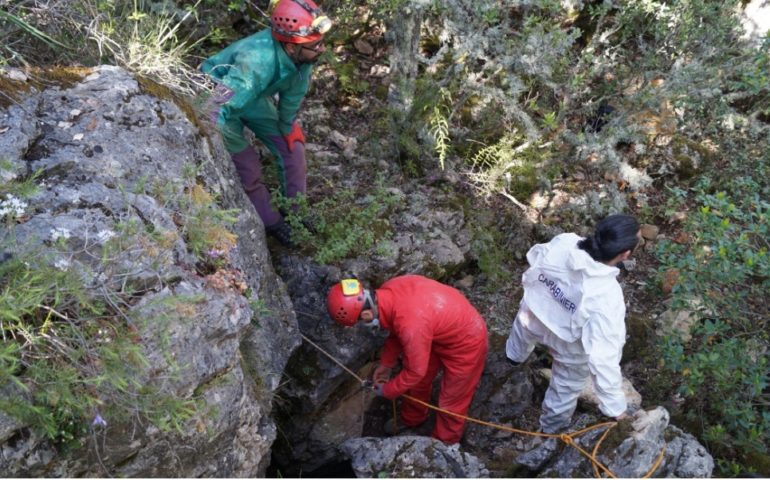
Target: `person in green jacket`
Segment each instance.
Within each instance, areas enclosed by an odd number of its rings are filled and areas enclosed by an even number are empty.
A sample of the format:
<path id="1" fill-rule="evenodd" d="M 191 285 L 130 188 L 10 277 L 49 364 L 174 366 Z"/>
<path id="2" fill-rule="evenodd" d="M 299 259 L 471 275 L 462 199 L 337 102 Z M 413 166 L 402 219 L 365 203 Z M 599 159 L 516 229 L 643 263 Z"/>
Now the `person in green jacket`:
<path id="1" fill-rule="evenodd" d="M 289 199 L 305 193 L 307 169 L 304 146 L 305 138 L 296 118 L 302 101 L 308 90 L 314 63 L 325 50 L 323 35 L 331 28 L 331 22 L 312 0 L 278 0 L 270 15 L 271 27 L 236 42 L 204 61 L 200 68 L 217 83 L 212 99 L 216 107 L 212 114 L 237 170 L 244 188 L 266 228 L 266 232 L 286 246 L 293 246 L 290 227 L 284 220 L 282 214 L 271 206 L 271 196 L 263 181 L 260 157 L 244 136 L 244 126 L 252 131 L 257 139 L 267 147 L 276 159 L 282 194 Z"/>

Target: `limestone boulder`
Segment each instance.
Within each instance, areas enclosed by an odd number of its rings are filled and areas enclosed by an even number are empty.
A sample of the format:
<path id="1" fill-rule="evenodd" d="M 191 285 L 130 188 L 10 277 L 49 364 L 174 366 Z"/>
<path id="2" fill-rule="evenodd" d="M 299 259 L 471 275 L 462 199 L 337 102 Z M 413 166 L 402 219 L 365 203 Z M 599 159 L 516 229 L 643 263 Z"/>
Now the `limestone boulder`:
<path id="1" fill-rule="evenodd" d="M 489 478 L 489 473 L 479 459 L 472 455 L 463 451 L 458 444 L 448 446 L 437 440 L 419 436 L 402 436 L 390 438 L 354 438 L 343 443 L 340 448 L 349 459 L 358 478 Z"/>
<path id="2" fill-rule="evenodd" d="M 11 169 L 3 168 L 2 183 L 33 178 L 37 188 L 7 227 L 0 229 L 0 243 L 8 256 L 21 256 L 36 251 L 35 262 L 75 273 L 85 284 L 88 296 L 114 291 L 109 298 L 121 304 L 121 314 L 104 320 L 105 324 L 129 322 L 147 362 L 133 373 L 141 384 L 182 402 L 195 402 L 195 412 L 174 428 L 154 421 L 140 406 L 130 419 L 104 418 L 97 410 L 79 430 L 87 433 L 64 449 L 25 423 L 7 416 L 0 417 L 0 469 L 6 476 L 116 476 L 131 477 L 264 476 L 277 430 L 271 415 L 273 398 L 286 362 L 301 339 L 288 295 L 269 261 L 262 224 L 241 189 L 232 188 L 238 178 L 221 145 L 207 138 L 208 132 L 172 100 L 157 97 L 121 68 L 103 66 L 94 69 L 75 84 L 30 92 L 28 97 L 0 112 L 0 150 Z M 201 254 L 190 241 L 188 219 L 183 217 L 185 203 L 196 190 L 219 197 L 218 208 L 233 209 L 236 220 L 229 234 L 237 243 L 227 253 L 227 263 L 215 272 L 201 267 Z M 19 395 L 4 389 L 0 395 Z"/>

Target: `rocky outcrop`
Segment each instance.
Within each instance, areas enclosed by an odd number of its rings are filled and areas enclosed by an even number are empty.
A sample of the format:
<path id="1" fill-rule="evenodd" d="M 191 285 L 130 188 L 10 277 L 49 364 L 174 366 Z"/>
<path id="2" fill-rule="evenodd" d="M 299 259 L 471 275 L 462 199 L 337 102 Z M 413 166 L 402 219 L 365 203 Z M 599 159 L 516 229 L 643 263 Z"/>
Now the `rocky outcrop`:
<path id="1" fill-rule="evenodd" d="M 194 400 L 197 412 L 175 428 L 151 423 L 140 408 L 130 420 L 96 417 L 79 430 L 88 432 L 64 450 L 21 421 L 2 418 L 0 469 L 4 476 L 124 476 L 131 477 L 262 476 L 266 471 L 277 430 L 271 416 L 273 396 L 290 353 L 299 342 L 298 329 L 288 296 L 270 264 L 262 225 L 240 188 L 232 188 L 236 175 L 220 146 L 206 139 L 199 127 L 172 101 L 151 94 L 124 70 L 101 66 L 71 87 L 59 87 L 28 95 L 21 103 L 0 112 L 0 152 L 4 154 L 3 183 L 32 178 L 38 192 L 25 199 L 9 228 L 0 229 L 0 245 L 16 257 L 35 250 L 41 263 L 77 274 L 91 292 L 114 291 L 116 301 L 127 300 L 120 317 L 108 320 L 120 324 L 133 319 L 149 319 L 130 325 L 146 358 L 146 369 L 135 372 L 140 381 L 182 402 Z M 185 209 L 193 197 L 210 198 L 212 193 L 219 195 L 219 209 L 238 208 L 232 230 L 239 246 L 225 251 L 201 252 L 192 235 L 191 212 Z M 203 268 L 201 256 L 226 257 L 216 268 Z"/>
<path id="2" fill-rule="evenodd" d="M 448 446 L 439 440 L 418 436 L 403 436 L 391 438 L 359 438 L 346 441 L 340 448 L 350 460 L 357 477 L 362 478 L 488 478 L 489 473 L 478 458 L 461 450 L 458 445 Z"/>
<path id="3" fill-rule="evenodd" d="M 596 459 L 619 478 L 641 478 L 654 470 L 654 477 L 701 478 L 710 476 L 714 466 L 713 459 L 693 437 L 670 425 L 668 412 L 661 407 L 647 411 L 641 410 L 634 415 L 634 419 L 621 422 L 614 427 L 600 445 Z M 516 463 L 524 467 L 531 476 L 565 478 L 593 477 L 594 465 L 574 447 L 561 448 L 560 440 L 551 438 L 517 458 Z M 606 429 L 599 428 L 575 437 L 575 444 L 586 451 L 591 453 Z M 584 415 L 577 418 L 568 430 L 576 431 L 596 423 L 597 419 Z M 656 467 L 656 461 L 663 454 L 660 464 Z"/>

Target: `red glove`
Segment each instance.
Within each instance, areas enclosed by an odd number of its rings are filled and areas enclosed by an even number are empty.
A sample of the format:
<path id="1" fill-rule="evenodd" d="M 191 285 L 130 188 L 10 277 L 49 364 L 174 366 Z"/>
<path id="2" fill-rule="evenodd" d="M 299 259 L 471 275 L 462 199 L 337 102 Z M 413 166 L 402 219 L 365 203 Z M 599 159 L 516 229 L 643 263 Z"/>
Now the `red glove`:
<path id="1" fill-rule="evenodd" d="M 289 152 L 293 152 L 294 146 L 294 142 L 300 142 L 304 147 L 305 143 L 305 138 L 303 133 L 298 123 L 295 121 L 292 126 L 292 131 L 288 135 L 284 135 L 284 139 L 286 140 L 288 147 Z"/>
<path id="2" fill-rule="evenodd" d="M 379 384 L 383 384 L 388 382 L 390 378 L 392 370 L 390 367 L 386 367 L 379 364 L 374 371 L 372 378 L 375 385 Z"/>

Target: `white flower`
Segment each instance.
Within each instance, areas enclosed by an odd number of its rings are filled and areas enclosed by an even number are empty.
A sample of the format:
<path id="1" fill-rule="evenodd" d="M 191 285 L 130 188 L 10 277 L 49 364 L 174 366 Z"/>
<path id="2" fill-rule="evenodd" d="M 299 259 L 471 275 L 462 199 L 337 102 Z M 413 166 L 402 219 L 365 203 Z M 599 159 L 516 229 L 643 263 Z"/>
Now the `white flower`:
<path id="1" fill-rule="evenodd" d="M 0 217 L 4 217 L 10 214 L 15 218 L 21 217 L 25 212 L 28 205 L 27 203 L 17 198 L 12 195 L 8 195 L 5 200 L 0 201 Z"/>
<path id="2" fill-rule="evenodd" d="M 116 235 L 117 234 L 113 231 L 109 230 L 102 230 L 97 233 L 97 238 L 99 242 L 99 243 L 103 244 L 105 243 Z"/>
<path id="3" fill-rule="evenodd" d="M 27 203 L 20 200 L 12 195 L 8 195 L 8 197 L 0 203 L 0 217 L 4 217 L 9 214 L 13 217 L 16 218 L 20 217 L 24 215 L 24 211 L 27 207 Z"/>
<path id="4" fill-rule="evenodd" d="M 71 233 L 68 229 L 64 228 L 60 228 L 59 227 L 52 229 L 50 232 L 52 241 L 56 241 L 61 238 L 68 239 L 71 237 Z"/>
<path id="5" fill-rule="evenodd" d="M 61 258 L 62 259 L 57 259 L 54 264 L 54 266 L 60 270 L 65 271 L 71 266 L 71 262 L 69 260 Z"/>

